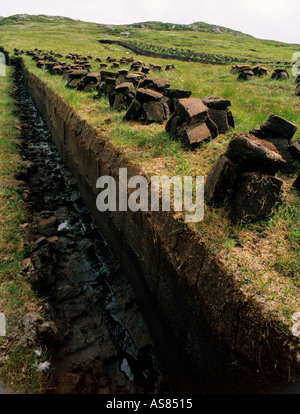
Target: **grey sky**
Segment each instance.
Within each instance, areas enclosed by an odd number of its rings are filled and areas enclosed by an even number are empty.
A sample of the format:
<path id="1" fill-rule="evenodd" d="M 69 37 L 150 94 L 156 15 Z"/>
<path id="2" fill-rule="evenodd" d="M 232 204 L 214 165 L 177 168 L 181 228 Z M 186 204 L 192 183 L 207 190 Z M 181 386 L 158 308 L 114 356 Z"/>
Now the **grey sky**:
<path id="1" fill-rule="evenodd" d="M 5 17 L 15 14 L 40 14 L 64 16 L 91 22 L 110 24 L 125 24 L 153 20 L 166 22 L 187 24 L 199 21 L 227 27 L 247 33 L 259 38 L 275 40 L 292 43 L 300 43 L 299 17 L 300 13 L 300 0 L 166 0 L 69 0 L 65 1 L 59 0 L 12 0 L 1 0 L 0 7 L 0 15 Z"/>

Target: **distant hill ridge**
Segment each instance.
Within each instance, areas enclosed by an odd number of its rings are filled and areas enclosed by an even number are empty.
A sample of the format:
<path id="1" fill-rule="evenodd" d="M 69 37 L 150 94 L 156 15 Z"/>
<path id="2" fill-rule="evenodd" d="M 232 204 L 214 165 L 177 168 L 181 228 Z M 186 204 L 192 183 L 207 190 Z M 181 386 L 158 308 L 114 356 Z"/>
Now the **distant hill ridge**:
<path id="1" fill-rule="evenodd" d="M 245 34 L 239 31 L 233 30 L 225 27 L 207 23 L 203 22 L 196 22 L 189 24 L 184 24 L 164 23 L 156 21 L 147 21 L 149 22 L 134 23 L 131 25 L 125 25 L 125 27 L 143 28 L 146 29 L 161 30 L 196 31 L 215 33 L 217 34 L 228 33 L 236 35 L 245 36 Z"/>
<path id="2" fill-rule="evenodd" d="M 236 31 L 225 27 L 210 24 L 202 22 L 195 22 L 191 24 L 181 24 L 167 23 L 156 21 L 147 21 L 145 22 L 135 23 L 124 25 L 109 25 L 112 27 L 116 28 L 120 27 L 129 29 L 132 28 L 136 28 L 158 30 L 192 31 L 196 31 L 216 33 L 216 34 L 227 33 L 238 35 L 246 35 L 241 32 Z M 55 23 L 63 22 L 68 23 L 74 23 L 79 21 L 68 17 L 60 16 L 51 16 L 39 14 L 40 15 L 20 14 L 17 14 L 6 17 L 0 17 L 1 23 L 2 25 L 7 24 L 23 24 L 28 22 Z"/>
<path id="3" fill-rule="evenodd" d="M 105 23 L 84 21 L 78 19 L 76 20 L 69 17 L 61 16 L 53 16 L 40 14 L 36 15 L 26 14 L 17 14 L 6 17 L 0 17 L 0 26 L 10 25 L 43 24 L 48 23 L 68 25 L 72 28 L 76 27 L 76 24 L 84 25 L 87 29 L 90 26 L 98 27 L 102 29 L 108 30 L 107 34 L 117 36 L 121 34 L 131 36 L 133 31 L 140 30 L 150 30 L 164 32 L 180 32 L 182 31 L 198 33 L 213 34 L 217 36 L 222 34 L 231 35 L 237 38 L 251 41 L 257 38 L 249 34 L 222 26 L 207 23 L 199 21 L 189 24 L 179 24 L 156 21 L 148 21 L 136 23 L 118 25 Z M 283 44 L 282 42 L 270 41 L 271 42 L 281 43 L 281 46 L 288 46 L 293 45 L 299 48 L 299 44 Z"/>
<path id="4" fill-rule="evenodd" d="M 39 22 L 43 23 L 47 22 L 51 23 L 56 22 L 76 22 L 76 20 L 67 17 L 61 16 L 36 15 L 22 14 L 15 14 L 17 15 L 13 15 L 6 17 L 0 17 L 1 23 L 2 24 L 20 24 L 28 22 Z"/>

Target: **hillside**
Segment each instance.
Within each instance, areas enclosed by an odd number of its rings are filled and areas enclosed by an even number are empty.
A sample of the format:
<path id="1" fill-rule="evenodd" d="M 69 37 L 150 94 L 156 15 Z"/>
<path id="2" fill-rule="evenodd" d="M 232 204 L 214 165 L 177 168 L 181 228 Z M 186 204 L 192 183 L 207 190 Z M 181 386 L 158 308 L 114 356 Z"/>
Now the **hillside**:
<path id="1" fill-rule="evenodd" d="M 34 45 L 39 48 L 47 48 L 64 38 L 71 35 L 80 42 L 83 36 L 86 42 L 95 42 L 99 40 L 107 40 L 122 41 L 146 51 L 158 53 L 164 55 L 176 57 L 183 56 L 185 60 L 192 58 L 196 59 L 206 57 L 209 63 L 227 63 L 248 62 L 252 64 L 257 63 L 290 66 L 292 54 L 300 50 L 300 45 L 288 44 L 281 42 L 259 39 L 247 34 L 223 27 L 200 22 L 195 22 L 188 25 L 158 22 L 143 22 L 124 25 L 113 25 L 87 22 L 71 19 L 67 17 L 19 14 L 3 18 L 0 22 L 0 33 L 2 41 L 11 43 L 11 47 L 30 48 L 28 41 L 32 32 L 41 34 L 34 38 L 40 43 Z M 22 37 L 18 30 L 22 25 Z M 45 36 L 46 43 L 41 42 Z M 17 41 L 19 45 L 13 44 Z"/>
<path id="2" fill-rule="evenodd" d="M 212 63 L 217 62 L 227 63 L 230 62 L 243 62 L 284 65 L 290 66 L 291 58 L 292 54 L 300 50 L 300 45 L 295 45 L 269 40 L 258 39 L 250 35 L 217 26 L 204 23 L 194 23 L 190 25 L 177 25 L 166 23 L 152 22 L 148 22 L 124 26 L 106 26 L 101 28 L 102 35 L 102 39 L 107 39 L 125 41 L 129 44 L 151 52 L 162 53 L 169 56 L 187 56 L 187 58 L 195 58 L 207 55 L 214 58 L 208 60 Z M 184 30 L 184 37 L 182 33 Z"/>
<path id="3" fill-rule="evenodd" d="M 202 22 L 195 22 L 191 24 L 182 24 L 166 23 L 154 21 L 146 21 L 148 22 L 134 23 L 126 27 L 130 28 L 131 27 L 145 29 L 170 31 L 185 31 L 206 32 L 220 34 L 225 33 L 229 33 L 238 36 L 246 36 L 242 32 L 236 31 L 225 27 L 219 26 L 214 25 Z"/>
<path id="4" fill-rule="evenodd" d="M 1 22 L 0 24 L 5 25 L 18 24 L 33 23 L 31 22 L 42 23 L 53 23 L 74 22 L 74 20 L 70 18 L 67 17 L 57 16 L 37 15 L 19 14 L 18 14 L 6 17 L 0 17 Z"/>

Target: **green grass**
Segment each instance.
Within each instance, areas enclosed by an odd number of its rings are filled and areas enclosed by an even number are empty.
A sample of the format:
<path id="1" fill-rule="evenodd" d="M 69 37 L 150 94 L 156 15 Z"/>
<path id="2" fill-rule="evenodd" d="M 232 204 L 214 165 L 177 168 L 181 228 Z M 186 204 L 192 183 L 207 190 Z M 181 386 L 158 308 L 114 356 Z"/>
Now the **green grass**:
<path id="1" fill-rule="evenodd" d="M 46 361 L 48 354 L 43 351 L 41 357 L 37 357 L 35 349 L 26 347 L 21 343 L 14 346 L 9 350 L 9 358 L 5 363 L 1 370 L 1 379 L 4 383 L 7 389 L 22 394 L 44 394 L 45 375 L 37 370 L 37 364 L 41 361 Z"/>
<path id="2" fill-rule="evenodd" d="M 24 218 L 24 210 L 20 208 L 22 201 L 20 190 L 15 179 L 15 175 L 18 169 L 18 164 L 19 158 L 17 154 L 14 139 L 18 139 L 18 133 L 14 126 L 17 122 L 17 118 L 13 114 L 14 107 L 13 101 L 9 95 L 12 91 L 11 68 L 8 72 L 7 76 L 0 78 L 0 83 L 1 93 L 0 97 L 1 113 L 0 112 L 1 120 L 0 140 L 1 152 L 0 168 L 1 200 L 1 248 L 0 252 L 1 256 L 0 277 L 3 282 L 3 274 L 11 276 L 18 270 L 15 266 L 18 264 L 12 259 L 16 256 L 19 259 L 23 254 L 22 237 L 19 231 L 19 226 Z"/>
<path id="3" fill-rule="evenodd" d="M 130 32 L 132 36 L 124 38 L 118 31 L 112 32 L 106 30 L 100 38 L 104 39 L 121 40 L 139 47 L 146 50 L 161 53 L 170 54 L 174 56 L 182 56 L 198 58 L 207 56 L 209 58 L 219 57 L 218 61 L 227 61 L 223 58 L 230 57 L 234 61 L 238 62 L 240 60 L 251 62 L 256 62 L 266 64 L 288 64 L 291 62 L 292 54 L 300 49 L 300 45 L 290 45 L 285 43 L 268 40 L 257 39 L 252 36 L 238 32 L 223 30 L 223 34 L 216 34 L 212 32 L 214 27 L 201 28 L 196 32 L 192 30 L 183 32 L 179 30 L 151 30 L 136 28 L 132 28 L 124 26 L 122 29 Z"/>
<path id="4" fill-rule="evenodd" d="M 25 256 L 26 248 L 21 226 L 26 219 L 26 212 L 23 200 L 22 190 L 15 178 L 18 171 L 20 158 L 16 150 L 15 140 L 19 139 L 19 131 L 15 128 L 19 119 L 14 115 L 15 107 L 11 94 L 13 90 L 13 83 L 12 76 L 13 68 L 8 67 L 6 76 L 0 77 L 0 106 L 1 110 L 0 117 L 1 121 L 0 136 L 0 269 L 0 311 L 4 313 L 6 318 L 6 337 L 0 337 L 0 375 L 1 383 L 9 389 L 19 392 L 38 392 L 42 389 L 44 377 L 32 367 L 33 349 L 25 345 L 18 344 L 18 338 L 14 340 L 8 339 L 21 317 L 28 311 L 36 310 L 40 311 L 39 301 L 32 290 L 29 277 L 22 272 L 22 263 Z"/>

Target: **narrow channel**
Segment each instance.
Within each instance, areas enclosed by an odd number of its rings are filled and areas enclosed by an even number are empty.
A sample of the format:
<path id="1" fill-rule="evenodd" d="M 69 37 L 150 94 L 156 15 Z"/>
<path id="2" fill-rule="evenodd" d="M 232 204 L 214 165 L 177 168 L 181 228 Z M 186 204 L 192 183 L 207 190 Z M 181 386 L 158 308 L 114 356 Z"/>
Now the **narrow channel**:
<path id="1" fill-rule="evenodd" d="M 15 100 L 20 121 L 25 169 L 19 176 L 26 182 L 26 204 L 30 213 L 30 224 L 32 231 L 32 240 L 29 254 L 36 271 L 35 280 L 36 288 L 49 304 L 49 312 L 57 328 L 56 334 L 45 338 L 46 342 L 51 354 L 51 371 L 47 393 L 103 393 L 107 394 L 164 393 L 203 393 L 202 388 L 185 367 L 183 361 L 173 360 L 171 371 L 158 354 L 156 348 L 139 308 L 133 291 L 126 279 L 124 270 L 120 266 L 90 213 L 85 206 L 72 175 L 63 164 L 49 132 L 46 122 L 40 115 L 28 91 L 22 69 L 17 65 L 15 71 Z"/>

